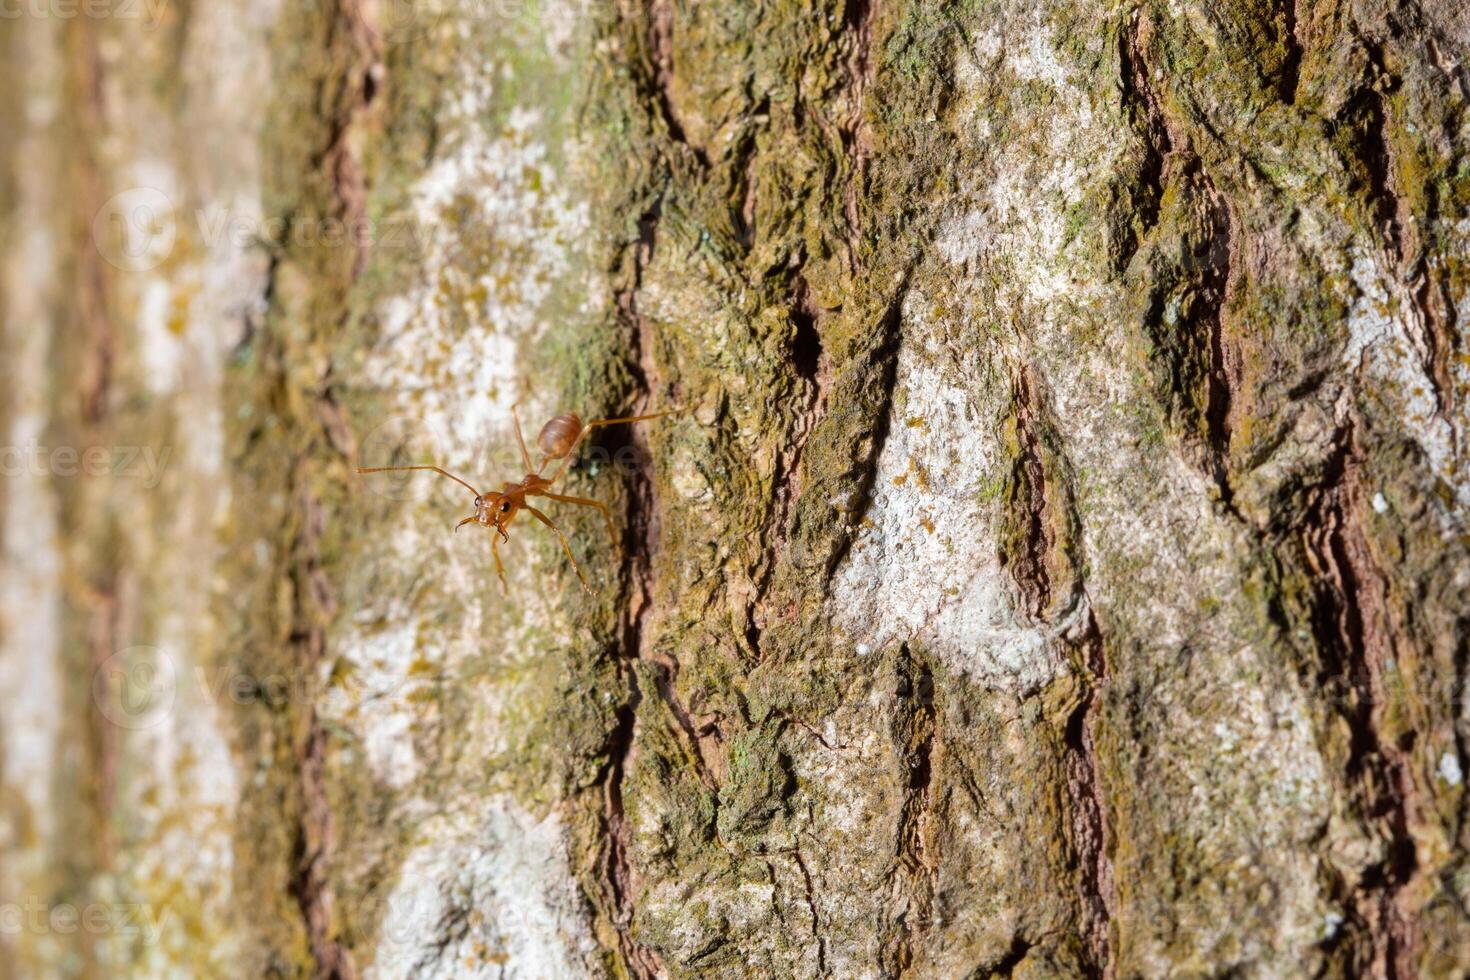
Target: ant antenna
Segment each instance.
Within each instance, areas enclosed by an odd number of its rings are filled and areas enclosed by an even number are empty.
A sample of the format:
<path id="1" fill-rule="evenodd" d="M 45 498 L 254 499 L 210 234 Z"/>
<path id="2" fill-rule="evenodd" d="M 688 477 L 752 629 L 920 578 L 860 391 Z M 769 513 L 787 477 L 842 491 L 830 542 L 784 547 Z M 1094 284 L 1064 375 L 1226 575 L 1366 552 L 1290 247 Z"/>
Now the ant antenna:
<path id="1" fill-rule="evenodd" d="M 416 465 L 414 466 L 403 466 L 368 468 L 358 467 L 355 472 L 360 475 L 379 472 L 402 471 L 432 471 L 457 482 L 477 496 L 481 493 L 463 479 L 436 466 L 424 465 Z"/>

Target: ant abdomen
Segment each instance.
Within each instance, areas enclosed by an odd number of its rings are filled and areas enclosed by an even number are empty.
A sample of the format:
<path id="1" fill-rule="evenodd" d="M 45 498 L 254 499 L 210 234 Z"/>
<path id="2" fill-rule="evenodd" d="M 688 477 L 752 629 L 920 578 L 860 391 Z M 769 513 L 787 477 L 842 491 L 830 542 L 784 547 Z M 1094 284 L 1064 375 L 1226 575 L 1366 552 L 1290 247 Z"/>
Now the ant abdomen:
<path id="1" fill-rule="evenodd" d="M 575 412 L 567 412 L 554 417 L 543 426 L 537 438 L 537 446 L 547 459 L 559 459 L 565 457 L 572 449 L 583 428 L 580 417 Z"/>

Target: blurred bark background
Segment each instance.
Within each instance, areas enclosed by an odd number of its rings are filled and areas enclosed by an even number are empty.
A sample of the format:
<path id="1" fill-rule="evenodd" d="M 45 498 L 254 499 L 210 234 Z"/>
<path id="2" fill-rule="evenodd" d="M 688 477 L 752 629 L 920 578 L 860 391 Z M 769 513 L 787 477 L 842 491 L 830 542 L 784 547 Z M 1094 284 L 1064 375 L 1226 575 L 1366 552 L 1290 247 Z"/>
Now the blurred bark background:
<path id="1" fill-rule="evenodd" d="M 0 216 L 4 477 L 0 482 L 0 974 L 19 977 L 1460 976 L 1470 969 L 1465 788 L 1470 396 L 1470 9 L 1456 0 L 1139 0 L 1135 2 L 536 0 L 147 0 L 68 4 L 15 5 L 0 21 Z M 582 594 L 554 536 L 529 521 L 514 525 L 502 594 L 484 530 L 448 533 L 473 507 L 462 487 L 431 476 L 358 478 L 354 466 L 434 461 L 487 488 L 520 476 L 509 412 L 519 398 L 530 431 L 559 410 L 594 416 L 681 406 L 683 414 L 593 438 L 565 487 L 613 506 L 615 544 L 595 512 L 551 504 L 597 593 Z"/>

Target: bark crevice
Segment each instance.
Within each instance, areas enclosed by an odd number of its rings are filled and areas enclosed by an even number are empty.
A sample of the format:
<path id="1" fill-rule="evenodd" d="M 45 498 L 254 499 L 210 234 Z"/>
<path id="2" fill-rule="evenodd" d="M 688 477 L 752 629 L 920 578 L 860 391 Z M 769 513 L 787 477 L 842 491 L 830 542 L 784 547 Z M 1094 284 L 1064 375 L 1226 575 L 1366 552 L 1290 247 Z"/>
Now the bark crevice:
<path id="1" fill-rule="evenodd" d="M 627 520 L 623 540 L 624 567 L 627 573 L 617 668 L 626 686 L 626 695 L 606 747 L 607 762 L 601 774 L 606 851 L 603 873 L 622 962 L 635 978 L 651 978 L 663 975 L 663 966 L 658 953 L 637 941 L 633 927 L 636 916 L 635 882 L 629 856 L 630 843 L 623 798 L 623 782 L 636 745 L 638 713 L 643 697 L 638 680 L 637 663 L 647 661 L 655 672 L 661 668 L 650 650 L 651 636 L 646 624 L 654 603 L 653 557 L 659 537 L 653 490 L 646 466 L 637 466 L 628 478 Z M 630 357 L 628 366 L 643 400 L 652 396 L 656 371 L 648 325 L 638 306 L 638 292 L 656 246 L 663 199 L 659 193 L 638 218 L 636 239 L 629 244 L 630 256 L 627 283 L 615 293 L 614 308 L 627 333 Z M 642 438 L 636 430 L 630 438 Z"/>
<path id="2" fill-rule="evenodd" d="M 1204 426 L 1212 474 L 1225 509 L 1236 517 L 1231 476 L 1231 452 L 1236 391 L 1240 384 L 1240 358 L 1229 337 L 1226 318 L 1234 287 L 1237 244 L 1232 216 L 1226 201 L 1206 174 L 1204 178 L 1205 219 L 1207 231 L 1203 248 L 1204 254 L 1197 271 L 1200 303 L 1190 305 L 1190 311 L 1202 319 L 1197 332 L 1208 340 L 1208 366 L 1204 411 Z"/>
<path id="3" fill-rule="evenodd" d="M 353 980 L 358 974 L 351 952 L 337 939 L 334 926 L 335 898 L 330 879 L 336 841 L 336 824 L 328 789 L 326 733 L 314 705 L 308 702 L 299 725 L 303 733 L 295 744 L 297 813 L 292 849 L 292 876 L 289 887 L 303 918 L 316 977 L 326 980 Z M 326 623 L 335 614 L 337 604 L 333 587 L 320 561 L 320 539 L 325 527 L 325 515 L 310 489 L 306 460 L 300 459 L 291 469 L 299 528 L 288 553 L 290 580 L 292 584 L 291 624 L 288 639 L 293 661 L 308 677 L 315 677 L 326 656 Z"/>
<path id="4" fill-rule="evenodd" d="M 352 953 L 337 935 L 336 895 L 330 882 L 338 836 L 327 771 L 328 735 L 314 703 L 307 701 L 292 726 L 301 733 L 294 740 L 297 817 L 293 833 L 291 878 L 287 888 L 300 909 L 316 976 L 325 980 L 354 980 L 359 973 Z M 340 62 L 318 78 L 318 96 L 329 109 L 322 122 L 325 138 L 310 164 L 327 179 L 327 206 L 352 230 L 366 222 L 369 183 L 356 136 L 382 82 L 381 50 L 369 11 L 359 0 L 339 0 L 327 10 L 327 47 L 340 55 Z M 328 655 L 327 628 L 338 609 L 335 587 L 324 563 L 321 542 L 328 520 L 314 485 L 312 456 L 298 451 L 287 473 L 297 533 L 287 543 L 286 560 L 292 595 L 287 643 L 294 664 L 309 677 L 316 677 Z M 350 441 L 332 392 L 332 367 L 329 360 L 308 397 L 308 412 L 303 424 L 320 426 L 325 446 L 343 454 L 350 452 Z M 372 246 L 368 236 L 354 235 L 350 263 L 340 282 L 344 292 L 362 275 Z M 273 258 L 265 290 L 266 298 L 273 297 L 279 261 Z M 275 365 L 283 372 L 290 359 L 284 350 Z M 289 384 L 284 372 L 274 382 Z"/>
<path id="5" fill-rule="evenodd" d="M 671 0 L 647 0 L 645 13 L 647 22 L 646 35 L 652 71 L 649 79 L 657 114 L 672 141 L 687 150 L 703 169 L 709 168 L 709 159 L 705 150 L 691 142 L 675 108 L 674 85 L 673 35 L 674 6 Z"/>
<path id="6" fill-rule="evenodd" d="M 850 49 L 845 64 L 849 104 L 848 118 L 838 127 L 846 157 L 848 174 L 843 190 L 843 205 L 847 226 L 847 250 L 850 269 L 858 269 L 862 250 L 860 203 L 868 153 L 867 137 L 864 119 L 867 90 L 872 80 L 874 68 L 872 54 L 873 32 L 878 0 L 845 0 L 843 22 Z"/>
<path id="7" fill-rule="evenodd" d="M 1074 478 L 1041 383 L 1032 367 L 1023 365 L 1011 369 L 1012 460 L 1007 493 L 1008 529 L 1001 544 L 1001 557 L 1015 584 L 1026 618 L 1039 628 L 1059 633 L 1076 663 L 1077 692 L 1062 731 L 1070 817 L 1064 833 L 1077 888 L 1078 928 L 1089 976 L 1112 977 L 1111 936 L 1113 889 L 1109 828 L 1096 741 L 1102 694 L 1108 675 L 1104 642 L 1082 579 L 1081 519 L 1073 487 Z"/>
<path id="8" fill-rule="evenodd" d="M 902 341 L 902 304 L 908 290 L 913 267 L 911 264 L 903 274 L 887 308 L 878 321 L 874 344 L 866 356 L 867 364 L 849 366 L 846 371 L 871 371 L 877 376 L 871 381 L 882 394 L 881 402 L 874 411 L 868 438 L 859 438 L 858 451 L 853 454 L 854 467 L 845 475 L 853 481 L 846 495 L 848 519 L 845 532 L 839 536 L 822 564 L 823 589 L 830 589 L 832 578 L 851 547 L 854 535 L 872 504 L 878 473 L 878 464 L 892 424 L 893 395 L 897 378 L 899 351 Z"/>
<path id="9" fill-rule="evenodd" d="M 1120 271 L 1126 267 L 1158 222 L 1165 184 L 1165 167 L 1174 145 L 1173 138 L 1150 79 L 1146 51 L 1147 39 L 1152 36 L 1150 26 L 1141 10 L 1136 11 L 1119 26 L 1117 34 L 1119 73 L 1119 90 L 1124 113 L 1141 149 L 1131 207 L 1137 223 L 1117 250 L 1116 268 Z"/>
<path id="10" fill-rule="evenodd" d="M 1390 674 L 1396 670 L 1395 631 L 1390 620 L 1388 583 L 1373 559 L 1365 533 L 1354 426 L 1350 421 L 1340 431 L 1319 483 L 1310 492 L 1300 531 L 1306 570 L 1311 580 L 1311 632 L 1320 663 L 1318 684 L 1332 694 L 1348 730 L 1346 777 L 1357 799 L 1362 819 L 1380 829 L 1384 840 L 1383 855 L 1363 872 L 1350 897 L 1358 925 L 1365 934 L 1369 958 L 1359 966 L 1378 975 L 1404 980 L 1414 976 L 1419 927 L 1407 904 L 1409 888 L 1421 867 L 1413 831 L 1422 805 L 1412 773 L 1414 730 L 1399 739 L 1383 734 L 1384 713 L 1391 710 Z"/>
<path id="11" fill-rule="evenodd" d="M 641 696 L 634 671 L 625 665 L 629 686 L 629 699 L 617 712 L 617 721 L 606 746 L 607 760 L 600 778 L 603 790 L 603 819 L 605 850 L 602 875 L 608 895 L 613 926 L 618 936 L 618 953 L 625 967 L 639 980 L 651 980 L 662 975 L 662 966 L 656 954 L 639 943 L 633 935 L 632 926 L 635 913 L 632 876 L 628 858 L 629 841 L 622 792 L 623 781 L 636 738 L 637 713 Z"/>
<path id="12" fill-rule="evenodd" d="M 896 693 L 903 703 L 895 734 L 901 741 L 901 756 L 907 775 L 899 818 L 896 868 L 906 881 L 906 906 L 898 916 L 891 954 L 894 971 L 901 976 L 914 969 L 920 953 L 920 944 L 934 923 L 938 860 L 934 850 L 934 810 L 936 803 L 935 771 L 939 746 L 935 677 L 928 662 L 912 654 L 907 645 L 901 647 Z"/>
<path id="13" fill-rule="evenodd" d="M 790 851 L 803 880 L 806 901 L 811 919 L 811 931 L 817 952 L 817 968 L 819 976 L 826 976 L 828 971 L 826 959 L 826 940 L 821 928 L 821 922 L 816 899 L 817 894 L 812 874 L 798 847 Z"/>
<path id="14" fill-rule="evenodd" d="M 788 347 L 798 402 L 792 417 L 789 437 L 776 455 L 776 469 L 773 475 L 773 498 L 764 536 L 766 542 L 764 564 L 747 608 L 746 638 L 756 664 L 763 660 L 762 636 L 768 622 L 764 605 L 789 542 L 796 500 L 802 492 L 803 473 L 801 468 L 804 450 L 810 437 L 826 412 L 831 370 L 822 342 L 820 326 L 825 313 L 815 303 L 799 267 L 792 275 L 787 301 L 792 330 Z"/>
<path id="15" fill-rule="evenodd" d="M 1102 784 L 1096 739 L 1102 689 L 1108 678 L 1104 640 L 1088 602 L 1085 625 L 1075 645 L 1085 663 L 1080 700 L 1066 723 L 1065 740 L 1068 749 L 1067 768 L 1072 811 L 1072 831 L 1078 866 L 1083 943 L 1088 954 L 1089 974 L 1098 978 L 1112 978 L 1116 973 L 1111 954 L 1114 886 L 1110 852 L 1111 846 L 1105 791 Z"/>
<path id="16" fill-rule="evenodd" d="M 1278 77 L 1278 95 L 1288 105 L 1294 105 L 1297 99 L 1300 82 L 1301 65 L 1304 55 L 1300 7 L 1304 0 L 1281 0 L 1280 18 L 1282 23 L 1280 38 L 1283 49 L 1283 58 Z"/>

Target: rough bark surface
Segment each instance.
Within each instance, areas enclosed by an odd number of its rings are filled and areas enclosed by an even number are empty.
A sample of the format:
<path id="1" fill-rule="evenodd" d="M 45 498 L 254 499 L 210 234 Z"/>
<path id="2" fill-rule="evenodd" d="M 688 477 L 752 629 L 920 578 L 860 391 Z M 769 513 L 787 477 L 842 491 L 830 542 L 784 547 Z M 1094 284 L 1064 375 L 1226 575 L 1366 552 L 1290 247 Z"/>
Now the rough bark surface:
<path id="1" fill-rule="evenodd" d="M 690 2 L 686 0 L 323 0 L 310 4 L 193 0 L 0 19 L 0 233 L 5 475 L 0 481 L 0 974 L 47 976 L 504 977 L 1462 976 L 1470 969 L 1466 683 L 1470 646 L 1470 8 L 1453 0 L 1283 0 Z M 354 467 L 435 462 L 490 490 L 522 471 L 510 423 L 515 402 L 530 429 L 566 409 L 586 418 L 679 407 L 679 415 L 591 438 L 563 489 L 611 506 L 613 540 L 596 510 L 548 505 L 596 592 L 583 594 L 555 536 L 528 520 L 513 525 L 503 593 L 486 531 L 449 534 L 471 495 L 427 474 L 357 477 Z M 69 930 L 58 907 L 102 910 Z"/>

